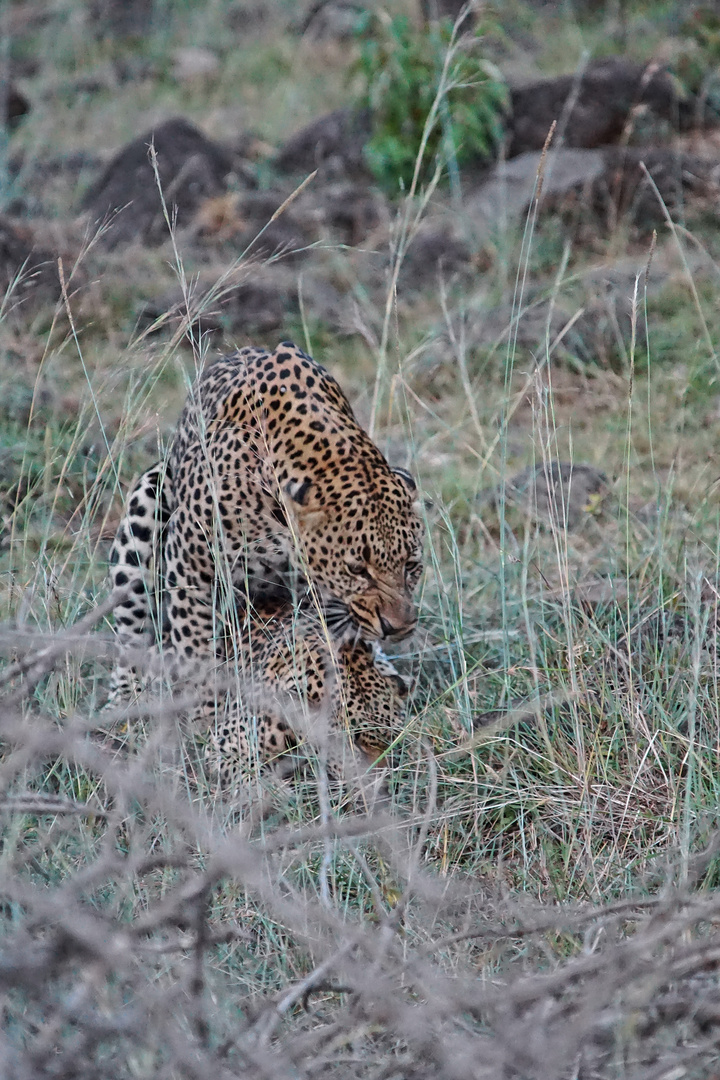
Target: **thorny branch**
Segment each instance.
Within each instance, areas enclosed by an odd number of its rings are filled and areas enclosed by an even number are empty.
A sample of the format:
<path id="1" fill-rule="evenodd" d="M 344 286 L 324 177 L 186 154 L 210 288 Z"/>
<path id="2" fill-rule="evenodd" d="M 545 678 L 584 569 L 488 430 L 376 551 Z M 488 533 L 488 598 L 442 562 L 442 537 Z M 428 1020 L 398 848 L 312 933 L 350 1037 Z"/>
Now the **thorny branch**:
<path id="1" fill-rule="evenodd" d="M 650 1078 L 653 1057 L 679 1069 L 700 1066 L 719 1049 L 720 897 L 701 885 L 720 848 L 720 831 L 676 874 L 672 866 L 645 883 L 645 892 L 601 905 L 554 905 L 496 896 L 479 879 L 448 881 L 423 868 L 423 851 L 438 800 L 437 765 L 428 747 L 429 797 L 417 819 L 390 813 L 340 816 L 335 810 L 304 825 L 263 821 L 255 831 L 243 825 L 242 806 L 224 806 L 177 782 L 182 750 L 174 706 L 158 710 L 152 727 L 123 754 L 93 738 L 94 718 L 71 716 L 60 724 L 16 691 L 0 713 L 2 824 L 0 991 L 6 1028 L 0 1040 L 0 1075 L 16 1080 L 40 1077 L 135 1077 L 138 1061 L 150 1061 L 153 1076 L 283 1078 L 327 1076 L 481 1080 L 509 1077 L 613 1076 L 618 1045 L 626 1048 L 630 1080 Z M 336 901 L 328 876 L 329 904 L 297 869 L 301 858 L 321 856 L 328 839 L 352 861 L 369 891 L 374 914 L 370 919 Z M 84 648 L 78 626 L 18 662 L 26 693 L 65 655 Z M 73 801 L 22 787 L 54 763 L 84 778 L 83 800 Z M 393 906 L 370 866 L 379 851 L 400 893 Z M 490 952 L 496 957 L 494 979 L 478 979 L 479 961 Z M 273 973 L 260 988 L 258 970 Z M 88 615 L 85 630 L 101 615 Z"/>

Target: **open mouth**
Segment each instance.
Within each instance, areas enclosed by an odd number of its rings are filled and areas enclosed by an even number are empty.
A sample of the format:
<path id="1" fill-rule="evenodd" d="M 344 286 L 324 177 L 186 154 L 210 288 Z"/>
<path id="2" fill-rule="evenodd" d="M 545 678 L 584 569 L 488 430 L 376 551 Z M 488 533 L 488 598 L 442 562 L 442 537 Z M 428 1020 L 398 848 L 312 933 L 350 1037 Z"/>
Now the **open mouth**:
<path id="1" fill-rule="evenodd" d="M 413 634 L 416 628 L 416 622 L 408 626 L 400 628 L 391 627 L 389 632 L 385 632 L 385 627 L 382 627 L 384 631 L 382 637 L 382 641 L 387 641 L 398 642 L 404 640 Z M 385 621 L 382 619 L 381 623 Z"/>
<path id="2" fill-rule="evenodd" d="M 381 629 L 381 639 L 387 641 L 402 641 L 414 632 L 417 622 L 416 618 L 410 623 L 404 623 L 398 626 L 393 624 L 381 614 L 377 614 Z"/>
<path id="3" fill-rule="evenodd" d="M 364 638 L 380 640 L 387 642 L 398 642 L 406 639 L 416 630 L 417 621 L 399 627 L 394 625 L 381 615 L 377 617 L 377 622 L 368 622 L 343 603 L 333 598 L 323 602 L 323 614 L 332 637 L 336 640 L 350 641 L 352 639 Z"/>

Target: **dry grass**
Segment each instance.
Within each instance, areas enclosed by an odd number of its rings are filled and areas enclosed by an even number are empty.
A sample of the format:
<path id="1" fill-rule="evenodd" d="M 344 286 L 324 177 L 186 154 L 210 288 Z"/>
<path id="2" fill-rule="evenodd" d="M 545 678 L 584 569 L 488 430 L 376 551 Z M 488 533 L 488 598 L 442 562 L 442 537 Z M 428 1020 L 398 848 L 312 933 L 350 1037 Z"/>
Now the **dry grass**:
<path id="1" fill-rule="evenodd" d="M 643 244 L 627 244 L 638 265 L 633 330 L 610 369 L 553 352 L 550 332 L 535 355 L 512 338 L 465 340 L 470 317 L 506 306 L 508 327 L 532 317 L 528 283 L 570 306 L 588 256 L 581 251 L 554 258 L 553 218 L 510 232 L 482 254 L 488 269 L 472 286 L 445 281 L 423 296 L 405 297 L 393 285 L 393 263 L 386 250 L 376 264 L 389 270 L 381 304 L 358 276 L 355 335 L 331 334 L 307 317 L 290 329 L 338 377 L 392 462 L 412 467 L 421 479 L 428 522 L 427 571 L 422 585 L 420 633 L 397 663 L 416 679 L 406 736 L 388 761 L 392 804 L 370 814 L 332 788 L 319 761 L 295 786 L 277 788 L 262 777 L 244 800 L 220 799 L 204 771 L 202 738 L 167 697 L 110 731 L 100 716 L 113 647 L 104 609 L 104 560 L 128 484 L 167 444 L 189 382 L 213 348 L 206 342 L 190 347 L 183 328 L 144 333 L 136 320 L 140 300 L 196 273 L 198 254 L 182 234 L 153 251 L 131 247 L 114 254 L 82 242 L 82 224 L 65 224 L 78 264 L 64 263 L 68 284 L 58 304 L 10 312 L 0 322 L 0 651 L 9 661 L 0 677 L 0 1074 L 10 1080 L 36 1077 L 701 1078 L 718 1074 L 718 494 L 713 454 L 717 428 L 715 281 L 718 231 L 661 235 L 653 258 L 671 266 L 664 290 L 646 299 Z M 541 521 L 515 500 L 507 483 L 519 467 L 538 465 L 547 475 L 554 460 L 600 466 L 607 473 L 610 494 L 582 514 L 578 529 L 567 529 L 563 487 Z M 290 39 L 261 31 L 280 74 L 262 105 L 266 137 L 317 109 L 316 73 L 329 63 L 340 86 L 345 60 L 307 42 L 281 66 Z M 70 147 L 95 143 L 95 127 L 84 127 L 86 114 L 106 133 L 108 149 L 136 131 L 129 109 L 145 93 L 144 118 L 163 107 L 155 81 L 74 113 L 65 133 Z M 159 82 L 174 106 L 200 118 L 210 108 L 207 131 L 224 133 L 227 86 L 214 99 Z M 48 107 L 19 135 L 28 154 L 52 147 L 54 114 Z M 60 39 L 53 77 L 63 81 L 79 66 L 73 36 Z M 411 227 L 423 198 L 399 206 L 394 239 Z M 318 252 L 351 279 L 355 256 L 347 251 Z M 285 102 L 298 84 L 297 116 L 266 102 Z M 151 41 L 165 65 L 173 39 Z M 68 211 L 68 192 L 57 189 L 57 208 Z M 698 239 L 707 261 L 693 261 Z"/>
<path id="2" fill-rule="evenodd" d="M 533 899 L 533 889 L 508 888 L 502 873 L 466 869 L 467 854 L 440 865 L 436 846 L 452 822 L 451 802 L 443 794 L 443 758 L 428 751 L 413 766 L 415 803 L 406 813 L 324 815 L 315 802 L 314 783 L 296 788 L 282 818 L 254 824 L 246 813 L 209 797 L 172 709 L 155 705 L 150 725 L 135 724 L 131 743 L 97 738 L 97 718 L 80 710 L 59 721 L 45 706 L 23 707 L 24 691 L 48 678 L 60 680 L 97 654 L 98 637 L 79 631 L 22 647 L 26 683 L 6 695 L 1 722 L 5 754 L 2 765 L 3 1029 L 0 1058 L 5 1077 L 186 1076 L 340 1076 L 380 1077 L 611 1076 L 702 1075 L 717 1053 L 717 895 L 711 888 L 718 835 L 697 854 L 656 837 L 663 853 L 650 871 L 630 874 L 617 899 L 569 900 L 566 890 L 583 867 L 582 851 L 568 857 L 561 904 L 551 900 L 552 881 Z M 655 812 L 664 792 L 647 789 L 641 763 L 633 784 L 633 806 L 588 782 L 585 792 L 549 779 L 531 791 L 543 810 L 516 826 L 531 858 L 538 827 L 575 815 L 587 843 L 602 828 L 616 868 L 643 839 L 628 829 L 639 808 Z M 517 765 L 493 776 L 496 801 L 519 782 Z M 478 765 L 506 742 L 501 726 L 490 734 Z M 543 872 L 559 878 L 560 868 L 544 859 Z M 557 764 L 560 739 L 547 737 Z"/>

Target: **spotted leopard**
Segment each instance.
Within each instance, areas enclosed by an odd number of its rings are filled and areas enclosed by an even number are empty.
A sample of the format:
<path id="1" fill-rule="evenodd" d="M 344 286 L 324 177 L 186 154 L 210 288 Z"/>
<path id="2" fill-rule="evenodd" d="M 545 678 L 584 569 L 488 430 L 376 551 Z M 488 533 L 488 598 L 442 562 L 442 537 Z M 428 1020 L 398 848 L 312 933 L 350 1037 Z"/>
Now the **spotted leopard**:
<path id="1" fill-rule="evenodd" d="M 297 607 L 288 599 L 270 598 L 256 604 L 244 603 L 225 627 L 221 681 L 228 690 L 226 706 L 216 718 L 207 757 L 210 769 L 223 789 L 231 788 L 257 764 L 272 766 L 305 741 L 313 742 L 313 723 L 324 715 L 332 748 L 329 768 L 337 775 L 344 771 L 338 757 L 345 745 L 338 732 L 345 731 L 358 751 L 359 765 L 375 763 L 401 734 L 404 727 L 407 684 L 377 644 L 358 640 L 337 644 L 332 641 L 311 596 L 306 596 Z M 111 710 L 141 690 L 144 673 L 160 671 L 162 654 L 169 646 L 167 628 L 162 619 L 162 537 L 173 503 L 172 479 L 162 465 L 155 465 L 141 476 L 130 493 L 126 515 L 119 526 L 111 553 L 111 577 L 114 587 L 128 586 L 132 594 L 116 610 L 121 656 L 113 674 L 112 688 L 106 707 Z"/>
<path id="2" fill-rule="evenodd" d="M 416 488 L 411 476 L 402 469 L 393 469 L 357 422 L 342 390 L 324 368 L 290 343 L 283 343 L 273 352 L 251 347 L 217 361 L 203 373 L 180 418 L 167 469 L 158 464 L 143 475 L 131 494 L 127 514 L 119 528 L 111 553 L 111 582 L 133 590 L 116 614 L 122 656 L 115 670 L 109 705 L 125 697 L 134 678 L 130 655 L 145 644 L 153 607 L 149 567 L 160 549 L 165 559 L 167 638 L 178 656 L 201 673 L 219 654 L 219 642 L 240 595 L 262 598 L 287 585 L 292 575 L 311 582 L 331 635 L 337 641 L 400 639 L 413 631 L 417 617 L 412 597 L 421 572 L 422 526 L 415 505 Z"/>
<path id="3" fill-rule="evenodd" d="M 230 583 L 251 593 L 275 586 L 292 569 L 310 581 L 321 598 L 333 637 L 398 640 L 413 632 L 418 618 L 412 597 L 422 569 L 422 525 L 415 507 L 415 484 L 405 470 L 393 470 L 356 420 L 344 392 L 324 368 L 289 342 L 272 352 L 252 347 L 215 361 L 202 375 L 179 420 L 169 459 L 176 504 L 167 526 L 165 550 L 170 639 L 178 654 L 196 663 L 214 655 L 218 611 L 235 602 Z"/>
<path id="4" fill-rule="evenodd" d="M 304 743 L 324 744 L 331 775 L 342 776 L 344 772 L 346 742 L 340 735 L 344 731 L 356 749 L 356 764 L 363 768 L 379 761 L 404 730 L 408 685 L 375 642 L 332 643 L 311 605 L 305 604 L 298 610 L 292 603 L 282 602 L 247 608 L 241 634 L 239 692 L 213 730 L 207 761 L 221 788 L 232 788 L 255 764 L 268 766 L 279 763 Z"/>

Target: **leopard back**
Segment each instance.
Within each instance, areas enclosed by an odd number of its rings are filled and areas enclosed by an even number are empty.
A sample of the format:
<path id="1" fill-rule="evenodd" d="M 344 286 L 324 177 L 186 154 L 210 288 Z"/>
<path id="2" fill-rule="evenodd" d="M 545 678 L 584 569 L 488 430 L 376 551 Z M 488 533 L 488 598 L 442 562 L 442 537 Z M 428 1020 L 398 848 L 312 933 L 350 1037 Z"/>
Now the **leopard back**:
<path id="1" fill-rule="evenodd" d="M 284 343 L 273 352 L 250 348 L 215 362 L 203 374 L 180 419 L 171 455 L 176 507 L 168 527 L 168 580 L 173 643 L 187 653 L 207 647 L 211 619 L 207 608 L 219 574 L 227 570 L 234 585 L 260 597 L 294 572 L 312 583 L 325 604 L 327 621 L 336 640 L 360 636 L 367 640 L 399 640 L 413 631 L 418 617 L 412 597 L 421 573 L 423 527 L 417 511 L 415 483 L 405 470 L 392 468 L 356 420 L 340 385 L 321 366 L 292 344 Z M 189 596 L 197 598 L 191 614 Z"/>

